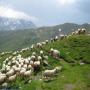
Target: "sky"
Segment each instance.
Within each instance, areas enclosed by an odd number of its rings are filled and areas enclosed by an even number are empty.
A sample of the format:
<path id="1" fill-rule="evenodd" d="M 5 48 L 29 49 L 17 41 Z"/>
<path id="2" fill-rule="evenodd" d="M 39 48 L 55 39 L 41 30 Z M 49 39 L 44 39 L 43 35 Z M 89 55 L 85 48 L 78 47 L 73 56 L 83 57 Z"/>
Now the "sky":
<path id="1" fill-rule="evenodd" d="M 69 22 L 72 23 L 82 24 L 85 23 L 90 23 L 90 0 L 0 0 L 0 16 L 4 17 L 8 17 L 18 19 L 16 18 L 20 19 L 18 18 L 22 19 L 21 18 L 25 19 L 30 20 L 36 24 L 36 26 L 49 26 L 56 25 Z"/>

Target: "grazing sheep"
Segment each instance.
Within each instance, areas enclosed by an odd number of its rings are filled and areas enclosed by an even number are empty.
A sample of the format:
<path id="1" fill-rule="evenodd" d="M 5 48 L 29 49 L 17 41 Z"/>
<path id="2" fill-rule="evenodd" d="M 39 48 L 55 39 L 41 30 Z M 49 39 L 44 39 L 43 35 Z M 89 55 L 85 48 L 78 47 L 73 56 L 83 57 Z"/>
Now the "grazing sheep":
<path id="1" fill-rule="evenodd" d="M 33 66 L 34 64 L 34 62 L 32 61 L 30 61 L 30 65 Z"/>
<path id="2" fill-rule="evenodd" d="M 2 85 L 2 87 L 7 87 L 8 85 L 8 83 L 4 82 Z"/>
<path id="3" fill-rule="evenodd" d="M 52 37 L 50 41 L 53 42 L 54 42 L 54 39 Z"/>
<path id="4" fill-rule="evenodd" d="M 42 59 L 42 57 L 40 56 L 38 56 L 38 61 L 41 61 Z"/>
<path id="5" fill-rule="evenodd" d="M 9 77 L 8 80 L 10 82 L 11 82 L 15 81 L 16 77 L 16 73 L 15 75 Z"/>
<path id="6" fill-rule="evenodd" d="M 48 60 L 48 56 L 47 55 L 43 57 L 45 58 L 43 59 Z"/>
<path id="7" fill-rule="evenodd" d="M 55 75 L 56 73 L 56 69 L 52 69 L 54 70 L 45 70 L 43 74 L 44 77 L 51 77 Z"/>
<path id="8" fill-rule="evenodd" d="M 38 48 L 42 48 L 42 44 L 41 43 L 37 43 L 36 45 Z"/>
<path id="9" fill-rule="evenodd" d="M 24 76 L 29 77 L 31 76 L 32 72 L 32 70 L 28 70 L 30 71 L 26 71 L 24 74 Z"/>
<path id="10" fill-rule="evenodd" d="M 6 74 L 2 74 L 1 72 L 0 77 L 0 83 L 4 82 L 6 78 Z"/>
<path id="11" fill-rule="evenodd" d="M 49 42 L 48 40 L 45 41 L 47 45 Z"/>
<path id="12" fill-rule="evenodd" d="M 61 40 L 65 38 L 65 36 L 64 35 L 60 35 L 60 38 Z"/>
<path id="13" fill-rule="evenodd" d="M 25 63 L 23 67 L 27 69 L 28 65 L 27 67 L 27 63 L 26 65 Z"/>
<path id="14" fill-rule="evenodd" d="M 41 49 L 40 54 L 41 55 L 45 54 L 44 53 Z"/>
<path id="15" fill-rule="evenodd" d="M 57 35 L 54 39 L 54 41 L 57 41 L 58 40 L 58 36 Z"/>
<path id="16" fill-rule="evenodd" d="M 23 76 L 26 71 L 26 69 L 25 68 L 21 68 L 20 75 Z"/>
<path id="17" fill-rule="evenodd" d="M 36 56 L 36 52 L 34 52 L 33 51 L 32 56 Z"/>
<path id="18" fill-rule="evenodd" d="M 32 67 L 29 63 L 28 68 L 28 69 L 32 69 Z"/>
<path id="19" fill-rule="evenodd" d="M 6 74 L 8 76 L 12 76 L 14 73 L 14 69 L 9 70 Z"/>
<path id="20" fill-rule="evenodd" d="M 25 64 L 29 64 L 29 60 L 27 59 L 24 60 Z"/>
<path id="21" fill-rule="evenodd" d="M 46 42 L 42 42 L 42 45 L 46 45 Z"/>
<path id="22" fill-rule="evenodd" d="M 34 67 L 40 66 L 40 61 L 35 61 L 34 63 Z"/>
<path id="23" fill-rule="evenodd" d="M 44 77 L 51 77 L 55 75 L 56 73 L 62 69 L 62 66 L 58 67 L 56 67 L 52 70 L 45 70 L 43 74 Z"/>
<path id="24" fill-rule="evenodd" d="M 32 62 L 33 61 L 37 60 L 36 59 L 36 58 L 33 54 L 31 57 Z"/>
<path id="25" fill-rule="evenodd" d="M 50 49 L 50 53 L 53 57 L 57 58 L 60 57 L 60 52 L 59 51 L 52 48 Z"/>

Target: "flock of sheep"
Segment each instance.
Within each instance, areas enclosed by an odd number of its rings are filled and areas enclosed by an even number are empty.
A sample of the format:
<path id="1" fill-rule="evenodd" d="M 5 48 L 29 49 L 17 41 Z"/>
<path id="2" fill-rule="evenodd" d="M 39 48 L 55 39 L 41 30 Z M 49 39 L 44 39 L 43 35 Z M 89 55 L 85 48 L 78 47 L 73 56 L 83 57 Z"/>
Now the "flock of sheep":
<path id="1" fill-rule="evenodd" d="M 61 35 L 59 36 L 61 37 L 57 36 L 49 41 L 49 40 L 44 41 L 46 42 L 37 43 L 36 45 L 34 44 L 29 48 L 25 48 L 20 51 L 13 52 L 13 56 L 11 56 L 7 58 L 3 61 L 1 70 L 0 71 L 0 85 L 4 86 L 2 87 L 7 87 L 8 85 L 8 83 L 10 83 L 14 82 L 17 78 L 17 77 L 30 78 L 33 74 L 34 72 L 39 70 L 42 66 L 42 63 L 45 61 L 49 62 L 48 61 L 48 56 L 44 54 L 44 53 L 43 49 L 42 51 L 43 45 L 46 45 L 51 42 L 54 42 L 60 39 L 63 39 L 69 36 L 65 35 Z M 43 71 L 42 76 L 43 74 L 43 77 L 47 78 L 52 76 L 56 74 L 56 73 L 62 69 L 62 68 L 60 65 L 59 67 L 55 67 L 55 68 L 51 70 L 47 70 Z M 36 52 L 32 52 L 32 55 L 26 58 L 23 58 L 20 54 L 20 53 L 28 50 L 32 51 L 32 50 L 36 48 L 40 48 L 42 50 L 38 53 L 40 54 L 38 56 Z M 53 57 L 58 59 L 59 57 L 60 59 L 60 51 L 59 51 L 55 49 L 51 48 L 49 51 L 49 55 L 53 56 Z M 76 31 L 71 33 L 73 34 L 71 35 L 84 34 L 86 33 L 86 29 L 79 29 Z M 2 55 L 5 54 L 3 51 Z M 9 53 L 8 51 L 7 53 Z"/>
<path id="2" fill-rule="evenodd" d="M 41 50 L 40 53 L 40 55 L 37 55 L 36 52 L 33 52 L 32 55 L 26 58 L 24 58 L 19 54 L 16 56 L 11 56 L 5 59 L 5 61 L 3 61 L 1 70 L 0 71 L 0 83 L 3 87 L 7 87 L 8 83 L 10 83 L 14 82 L 17 78 L 17 77 L 21 77 L 25 79 L 26 78 L 30 78 L 33 74 L 34 72 L 39 70 L 40 69 L 43 62 L 43 61 L 47 60 L 45 61 L 48 61 L 48 56 L 43 54 L 45 53 Z M 44 76 L 42 77 L 48 78 L 46 77 L 50 77 L 52 76 L 60 70 L 61 70 L 61 67 L 55 67 L 55 68 L 51 70 L 47 70 L 43 71 L 42 75 Z M 55 52 L 54 52 L 55 51 L 51 49 L 50 51 L 52 55 L 52 52 L 55 56 L 55 57 L 59 55 L 59 53 L 57 54 L 56 50 L 57 51 L 56 49 Z M 16 52 L 12 53 L 15 54 L 16 54 Z M 57 55 L 55 55 L 55 53 L 56 52 Z"/>

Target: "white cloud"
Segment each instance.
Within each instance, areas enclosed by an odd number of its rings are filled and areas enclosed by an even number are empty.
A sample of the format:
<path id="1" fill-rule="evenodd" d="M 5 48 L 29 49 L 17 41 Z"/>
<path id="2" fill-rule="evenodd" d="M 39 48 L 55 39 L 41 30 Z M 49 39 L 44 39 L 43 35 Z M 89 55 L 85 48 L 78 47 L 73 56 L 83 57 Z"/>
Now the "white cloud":
<path id="1" fill-rule="evenodd" d="M 58 4 L 62 5 L 63 6 L 69 5 L 74 3 L 76 1 L 74 0 L 57 0 Z"/>
<path id="2" fill-rule="evenodd" d="M 34 21 L 35 21 L 39 19 L 33 16 L 30 16 L 27 14 L 23 12 L 12 9 L 7 7 L 1 6 L 0 7 L 0 16 L 3 17 L 11 18 L 18 19 L 24 19 Z"/>

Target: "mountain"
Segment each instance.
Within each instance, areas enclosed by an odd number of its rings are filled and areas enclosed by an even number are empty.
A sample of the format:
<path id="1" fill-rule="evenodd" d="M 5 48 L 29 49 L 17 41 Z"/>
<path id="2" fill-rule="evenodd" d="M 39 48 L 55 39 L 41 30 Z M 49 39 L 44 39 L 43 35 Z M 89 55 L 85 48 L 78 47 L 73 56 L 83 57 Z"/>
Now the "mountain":
<path id="1" fill-rule="evenodd" d="M 4 17 L 0 17 L 0 30 L 16 30 L 21 29 L 19 30 L 26 29 L 35 28 L 36 27 L 34 23 L 29 20 L 21 19 L 8 18 Z"/>
<path id="2" fill-rule="evenodd" d="M 90 31 L 90 24 L 84 24 L 80 25 L 72 23 L 65 23 L 63 24 L 54 26 L 46 27 L 42 27 L 34 29 L 27 29 L 23 30 L 25 29 L 19 30 L 14 30 L 4 31 L 0 31 L 0 51 L 4 51 L 8 50 L 6 51 L 10 50 L 8 51 L 12 50 L 16 50 L 27 47 L 30 47 L 31 44 L 43 41 L 47 39 L 53 38 L 57 35 L 62 34 L 69 34 L 74 31 L 78 29 L 79 28 L 86 28 L 89 33 Z M 61 31 L 58 30 L 61 29 Z"/>

